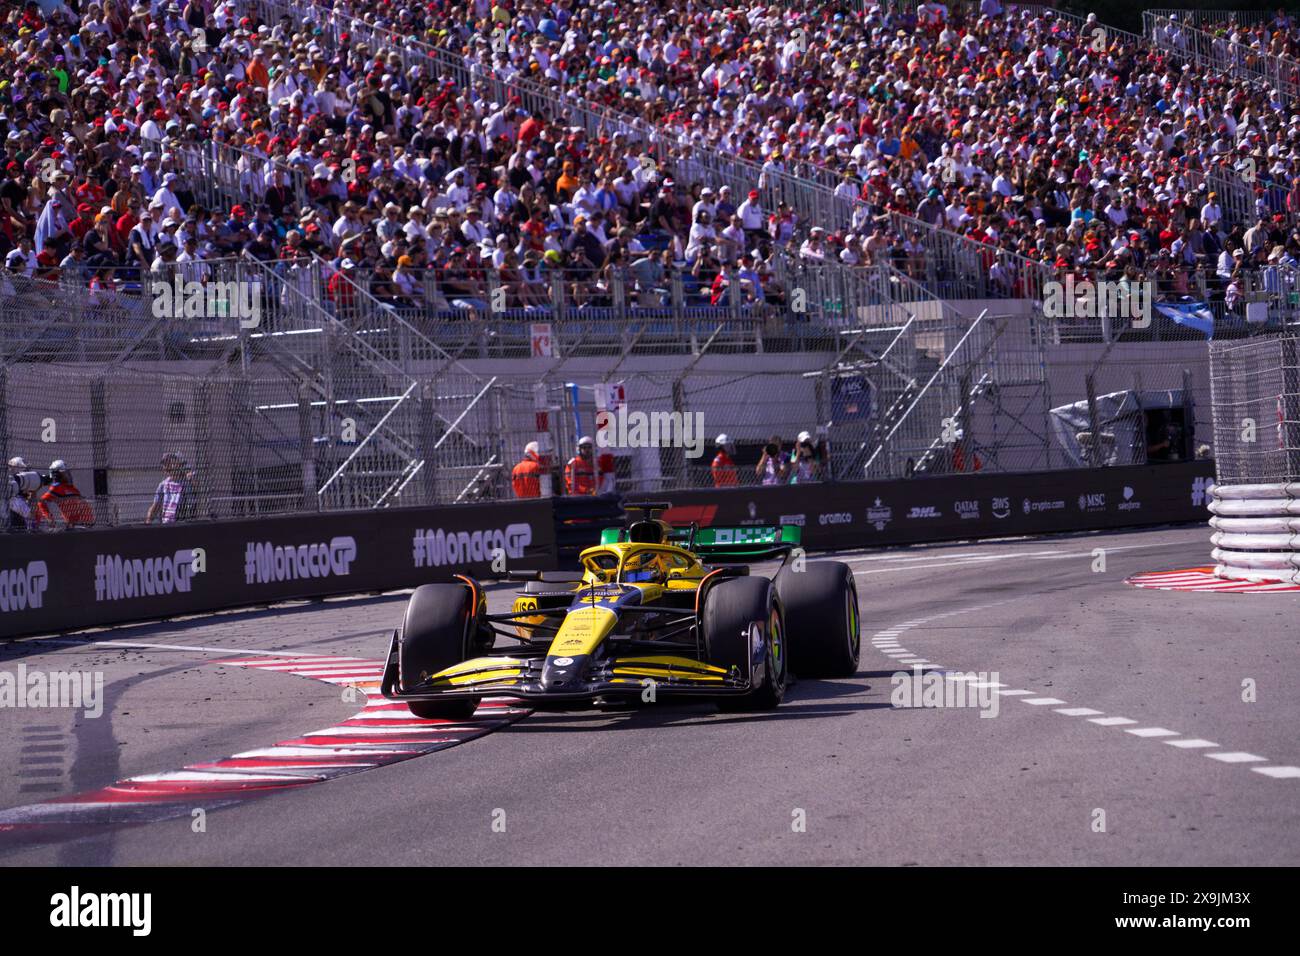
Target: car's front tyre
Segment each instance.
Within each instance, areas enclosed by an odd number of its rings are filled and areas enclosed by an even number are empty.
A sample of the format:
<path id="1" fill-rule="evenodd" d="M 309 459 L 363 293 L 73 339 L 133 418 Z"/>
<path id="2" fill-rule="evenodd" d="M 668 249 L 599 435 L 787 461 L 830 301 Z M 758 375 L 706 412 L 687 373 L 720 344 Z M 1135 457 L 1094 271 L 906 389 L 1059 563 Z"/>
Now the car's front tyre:
<path id="1" fill-rule="evenodd" d="M 780 705 L 786 689 L 789 671 L 784 615 L 772 582 L 763 577 L 743 577 L 720 582 L 708 591 L 701 614 L 701 624 L 708 663 L 736 671 L 754 680 L 761 674 L 761 683 L 742 696 L 723 698 L 723 705 L 740 709 L 770 709 Z M 752 627 L 757 627 L 763 643 L 762 667 L 755 667 L 751 634 Z"/>

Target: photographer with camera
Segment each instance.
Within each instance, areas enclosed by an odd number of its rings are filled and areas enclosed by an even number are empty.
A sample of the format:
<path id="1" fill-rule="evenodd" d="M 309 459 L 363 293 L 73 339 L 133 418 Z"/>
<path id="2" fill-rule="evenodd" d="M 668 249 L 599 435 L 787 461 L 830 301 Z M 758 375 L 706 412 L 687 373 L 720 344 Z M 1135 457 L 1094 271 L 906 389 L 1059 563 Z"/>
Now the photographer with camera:
<path id="1" fill-rule="evenodd" d="M 820 463 L 817 448 L 813 441 L 812 434 L 805 430 L 800 432 L 796 440 L 796 445 L 791 457 L 789 482 L 792 484 L 818 481 L 820 477 Z"/>
<path id="2" fill-rule="evenodd" d="M 755 469 L 755 473 L 762 485 L 776 485 L 785 483 L 788 476 L 788 464 L 782 452 L 782 441 L 779 436 L 773 435 L 765 446 Z"/>

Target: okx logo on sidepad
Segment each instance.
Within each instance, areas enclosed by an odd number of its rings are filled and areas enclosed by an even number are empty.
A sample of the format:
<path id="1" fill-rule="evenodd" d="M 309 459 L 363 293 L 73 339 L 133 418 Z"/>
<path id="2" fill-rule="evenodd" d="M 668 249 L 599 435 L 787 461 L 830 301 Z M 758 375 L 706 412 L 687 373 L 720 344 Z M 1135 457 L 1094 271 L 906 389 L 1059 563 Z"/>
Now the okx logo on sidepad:
<path id="1" fill-rule="evenodd" d="M 277 546 L 271 542 L 247 542 L 245 552 L 245 575 L 247 584 L 262 584 L 304 579 L 348 575 L 357 553 L 356 540 L 351 536 L 336 536 L 327 543 Z"/>

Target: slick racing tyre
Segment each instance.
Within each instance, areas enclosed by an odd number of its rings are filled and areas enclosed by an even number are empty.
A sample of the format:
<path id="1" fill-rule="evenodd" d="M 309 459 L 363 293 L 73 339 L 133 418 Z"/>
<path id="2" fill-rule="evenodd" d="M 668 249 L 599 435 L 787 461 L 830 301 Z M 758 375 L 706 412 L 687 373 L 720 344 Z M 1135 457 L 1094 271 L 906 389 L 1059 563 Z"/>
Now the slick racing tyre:
<path id="1" fill-rule="evenodd" d="M 844 562 L 809 562 L 799 572 L 788 566 L 781 569 L 775 579 L 776 590 L 792 632 L 790 643 L 791 670 L 800 677 L 850 677 L 857 672 L 860 654 L 860 623 L 856 584 L 851 570 Z"/>
<path id="2" fill-rule="evenodd" d="M 473 591 L 462 583 L 438 583 L 419 586 L 409 600 L 399 638 L 399 677 L 403 689 L 411 688 L 429 676 L 469 658 L 483 649 L 478 638 L 478 610 L 473 604 Z M 441 701 L 408 701 L 412 713 L 421 718 L 461 719 L 471 716 L 477 707 L 477 699 Z"/>
<path id="3" fill-rule="evenodd" d="M 723 697 L 720 703 L 727 709 L 771 709 L 780 704 L 785 692 L 789 669 L 784 617 L 772 583 L 765 578 L 747 576 L 721 582 L 709 590 L 703 607 L 701 624 L 708 663 L 729 669 L 736 668 L 743 676 L 754 674 L 751 659 L 750 627 L 756 622 L 764 636 L 765 664 L 761 671 L 762 683 L 741 697 Z"/>

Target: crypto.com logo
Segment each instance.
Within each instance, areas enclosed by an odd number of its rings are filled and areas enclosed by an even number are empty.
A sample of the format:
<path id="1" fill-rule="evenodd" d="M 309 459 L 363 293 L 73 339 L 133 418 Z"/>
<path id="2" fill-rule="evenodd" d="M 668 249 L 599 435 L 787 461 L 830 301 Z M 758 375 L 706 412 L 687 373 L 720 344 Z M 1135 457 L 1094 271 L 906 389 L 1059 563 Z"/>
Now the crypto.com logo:
<path id="1" fill-rule="evenodd" d="M 292 580 L 348 575 L 357 551 L 355 539 L 351 536 L 336 536 L 327 543 L 316 543 L 293 546 L 277 546 L 270 542 L 247 542 L 245 549 L 245 575 L 247 584 L 275 583 Z"/>

